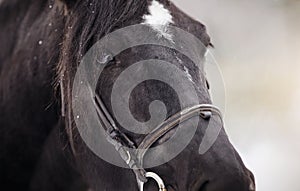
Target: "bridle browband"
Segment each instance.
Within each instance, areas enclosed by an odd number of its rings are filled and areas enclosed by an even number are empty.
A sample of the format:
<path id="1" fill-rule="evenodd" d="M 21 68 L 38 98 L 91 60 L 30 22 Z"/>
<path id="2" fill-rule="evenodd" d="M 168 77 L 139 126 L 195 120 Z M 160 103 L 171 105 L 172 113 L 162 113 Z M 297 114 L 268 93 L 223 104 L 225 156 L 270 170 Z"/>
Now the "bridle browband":
<path id="1" fill-rule="evenodd" d="M 207 120 L 211 118 L 212 114 L 213 113 L 217 114 L 220 118 L 223 125 L 222 115 L 219 108 L 213 105 L 209 104 L 200 104 L 190 107 L 186 108 L 170 117 L 157 127 L 148 134 L 146 136 L 141 143 L 137 147 L 129 138 L 126 134 L 120 131 L 112 117 L 107 109 L 104 104 L 101 98 L 95 93 L 91 91 L 93 102 L 99 118 L 100 122 L 105 129 L 106 133 L 106 137 L 109 143 L 113 145 L 115 149 L 126 163 L 130 169 L 132 169 L 136 176 L 136 177 L 140 191 L 143 191 L 143 187 L 148 178 L 153 178 L 157 183 L 159 187 L 159 191 L 168 191 L 165 187 L 164 183 L 160 177 L 156 174 L 152 172 L 146 172 L 143 168 L 143 160 L 146 153 L 149 148 L 157 141 L 165 135 L 171 130 L 181 123 L 196 116 L 200 116 L 202 118 Z M 132 151 L 134 148 L 135 152 Z"/>

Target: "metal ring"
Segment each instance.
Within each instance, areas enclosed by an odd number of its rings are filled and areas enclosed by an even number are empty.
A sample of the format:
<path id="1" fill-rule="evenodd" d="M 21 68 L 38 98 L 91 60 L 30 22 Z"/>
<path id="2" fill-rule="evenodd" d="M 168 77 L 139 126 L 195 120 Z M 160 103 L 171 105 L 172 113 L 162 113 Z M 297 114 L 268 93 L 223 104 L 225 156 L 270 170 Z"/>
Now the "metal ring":
<path id="1" fill-rule="evenodd" d="M 159 191 L 167 191 L 167 190 L 162 179 L 155 173 L 153 172 L 146 172 L 145 175 L 146 178 L 151 178 L 155 180 L 159 187 Z M 144 182 L 140 182 L 140 191 L 144 191 Z"/>

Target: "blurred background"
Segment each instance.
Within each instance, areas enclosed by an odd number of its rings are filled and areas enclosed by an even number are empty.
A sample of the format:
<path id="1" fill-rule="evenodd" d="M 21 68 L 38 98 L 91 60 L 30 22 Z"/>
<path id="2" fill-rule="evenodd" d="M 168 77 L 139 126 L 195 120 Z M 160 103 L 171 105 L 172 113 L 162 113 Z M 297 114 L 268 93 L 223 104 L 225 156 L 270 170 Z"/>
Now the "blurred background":
<path id="1" fill-rule="evenodd" d="M 231 140 L 242 156 L 246 164 L 255 174 L 258 191 L 300 191 L 300 62 L 300 0 L 177 0 L 173 0 L 181 9 L 207 26 L 208 31 L 216 48 L 211 50 L 222 72 L 225 85 L 226 105 L 225 119 L 227 132 Z M 224 92 L 216 93 L 212 92 L 214 100 L 224 100 Z M 212 88 L 217 92 L 224 87 L 212 84 Z"/>

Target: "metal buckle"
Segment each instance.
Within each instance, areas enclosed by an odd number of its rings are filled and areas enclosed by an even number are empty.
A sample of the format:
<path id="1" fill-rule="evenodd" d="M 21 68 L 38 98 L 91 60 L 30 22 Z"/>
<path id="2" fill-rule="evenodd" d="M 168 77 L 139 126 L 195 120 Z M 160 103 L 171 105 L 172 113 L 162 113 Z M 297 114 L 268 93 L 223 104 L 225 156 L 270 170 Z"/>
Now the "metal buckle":
<path id="1" fill-rule="evenodd" d="M 155 173 L 153 172 L 146 172 L 145 175 L 146 178 L 150 178 L 154 179 L 159 187 L 159 191 L 167 191 L 167 190 L 162 179 Z M 139 183 L 140 191 L 144 191 L 144 182 L 141 182 Z"/>

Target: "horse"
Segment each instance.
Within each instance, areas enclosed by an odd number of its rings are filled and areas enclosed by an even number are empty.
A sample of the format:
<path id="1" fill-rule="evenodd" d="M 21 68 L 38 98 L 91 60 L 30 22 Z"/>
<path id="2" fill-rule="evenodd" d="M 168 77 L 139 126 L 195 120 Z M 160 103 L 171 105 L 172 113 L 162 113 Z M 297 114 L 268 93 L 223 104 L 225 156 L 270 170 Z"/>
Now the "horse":
<path id="1" fill-rule="evenodd" d="M 137 179 L 131 168 L 121 168 L 98 157 L 83 140 L 78 130 L 72 106 L 73 83 L 81 60 L 94 44 L 109 33 L 125 27 L 140 24 L 150 26 L 160 39 L 172 41 L 167 26 L 175 26 L 190 33 L 199 39 L 205 47 L 197 51 L 199 58 L 204 58 L 206 49 L 213 46 L 205 26 L 184 13 L 169 0 L 84 0 L 45 0 L 41 1 L 19 0 L 3 0 L 0 4 L 0 51 L 0 146 L 1 182 L 2 188 L 13 190 L 61 190 L 96 191 L 139 190 Z M 145 169 L 148 171 L 155 172 L 165 184 L 161 190 L 173 191 L 177 190 L 204 191 L 255 191 L 254 175 L 246 167 L 241 158 L 230 142 L 222 123 L 218 120 L 213 125 L 220 128 L 217 138 L 208 151 L 199 155 L 198 148 L 202 141 L 209 119 L 199 117 L 196 132 L 189 144 L 181 152 L 168 162 Z M 138 61 L 149 59 L 166 60 L 186 73 L 196 88 L 197 102 L 211 104 L 211 100 L 203 64 L 195 64 L 188 58 L 172 49 L 155 45 L 146 45 L 137 47 L 131 47 L 110 58 L 96 84 L 95 95 L 100 97 L 107 111 L 105 114 L 112 114 L 112 121 L 116 121 L 111 103 L 111 96 L 113 85 L 121 73 Z M 181 111 L 178 95 L 168 85 L 157 80 L 141 82 L 130 95 L 130 111 L 138 121 L 145 122 L 152 118 L 147 106 L 155 100 L 161 100 L 165 105 L 167 116 L 171 117 Z M 128 132 L 117 123 L 120 133 L 132 141 L 132 145 L 140 145 L 147 135 Z M 155 140 L 154 146 L 162 144 L 174 135 L 174 129 Z M 149 179 L 144 186 L 144 190 L 158 190 L 154 181 Z M 141 68 L 138 72 L 142 74 L 148 72 Z M 155 28 L 155 24 L 163 25 L 163 28 Z M 207 112 L 208 118 L 212 118 L 211 113 Z"/>

